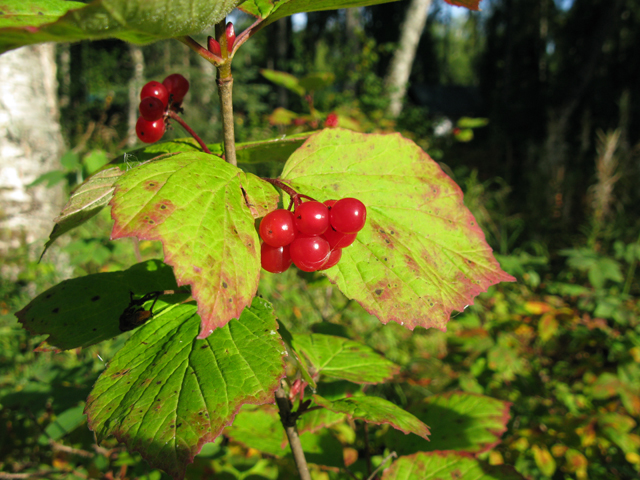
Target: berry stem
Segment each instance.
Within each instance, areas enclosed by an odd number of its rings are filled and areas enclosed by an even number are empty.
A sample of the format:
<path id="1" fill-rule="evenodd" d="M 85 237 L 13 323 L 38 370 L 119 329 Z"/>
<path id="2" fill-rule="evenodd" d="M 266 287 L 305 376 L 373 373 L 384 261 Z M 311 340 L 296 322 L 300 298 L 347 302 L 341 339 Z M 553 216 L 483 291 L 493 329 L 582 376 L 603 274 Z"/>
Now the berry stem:
<path id="1" fill-rule="evenodd" d="M 194 139 L 198 142 L 202 149 L 205 153 L 212 154 L 212 153 L 203 141 L 197 134 L 177 113 L 170 109 L 167 114 L 170 118 L 178 122 Z"/>
<path id="2" fill-rule="evenodd" d="M 306 195 L 298 193 L 294 189 L 283 182 L 281 180 L 272 178 L 260 177 L 263 180 L 279 188 L 288 194 L 291 198 L 291 202 L 288 208 L 290 210 L 293 203 L 297 207 L 301 203 L 302 203 L 300 199 L 303 198 L 313 201 L 317 201 L 314 199 Z"/>

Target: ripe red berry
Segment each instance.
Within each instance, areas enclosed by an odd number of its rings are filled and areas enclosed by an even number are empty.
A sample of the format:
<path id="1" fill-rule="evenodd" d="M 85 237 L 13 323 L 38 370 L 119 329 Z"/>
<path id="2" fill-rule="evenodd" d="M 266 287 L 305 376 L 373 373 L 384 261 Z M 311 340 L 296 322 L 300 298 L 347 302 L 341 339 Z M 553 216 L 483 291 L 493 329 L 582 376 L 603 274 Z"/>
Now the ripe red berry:
<path id="1" fill-rule="evenodd" d="M 330 113 L 327 117 L 325 121 L 325 125 L 324 126 L 329 128 L 332 127 L 336 127 L 338 124 L 338 116 L 334 113 Z"/>
<path id="2" fill-rule="evenodd" d="M 235 32 L 234 26 L 232 22 L 228 22 L 226 26 L 227 48 L 229 53 L 231 53 L 232 52 L 236 37 Z"/>
<path id="3" fill-rule="evenodd" d="M 281 273 L 287 270 L 290 266 L 292 262 L 289 250 L 289 246 L 272 247 L 266 243 L 262 243 L 261 248 L 261 264 L 262 268 L 272 273 Z"/>
<path id="4" fill-rule="evenodd" d="M 139 106 L 139 110 L 142 117 L 146 120 L 152 122 L 161 119 L 163 116 L 165 111 L 165 107 L 159 99 L 155 97 L 145 97 L 141 102 Z"/>
<path id="5" fill-rule="evenodd" d="M 169 93 L 166 88 L 162 83 L 155 81 L 151 81 L 146 84 L 142 88 L 140 96 L 141 100 L 147 97 L 154 97 L 159 99 L 162 103 L 165 108 L 168 104 L 169 98 Z"/>
<path id="6" fill-rule="evenodd" d="M 329 212 L 325 204 L 314 201 L 309 201 L 301 204 L 294 210 L 295 225 L 302 235 L 314 236 L 320 235 L 326 231 L 329 226 Z"/>
<path id="7" fill-rule="evenodd" d="M 300 270 L 312 272 L 322 268 L 327 261 L 330 255 L 330 248 L 328 242 L 322 238 L 317 236 L 300 236 L 293 241 L 289 247 L 290 255 L 293 262 Z"/>
<path id="8" fill-rule="evenodd" d="M 164 79 L 162 83 L 166 88 L 169 94 L 172 95 L 173 102 L 178 104 L 181 103 L 189 89 L 189 81 L 185 77 L 178 73 L 175 73 L 168 76 Z"/>
<path id="9" fill-rule="evenodd" d="M 356 233 L 364 227 L 366 220 L 366 207 L 362 202 L 354 198 L 344 198 L 339 200 L 331 207 L 330 214 L 330 222 L 334 229 L 339 232 L 349 234 Z"/>
<path id="10" fill-rule="evenodd" d="M 325 270 L 332 267 L 338 263 L 341 258 L 342 254 L 342 249 L 337 248 L 331 251 L 330 255 L 327 261 L 320 270 Z"/>
<path id="11" fill-rule="evenodd" d="M 259 231 L 260 236 L 265 243 L 273 247 L 278 247 L 288 245 L 295 239 L 297 233 L 294 224 L 294 216 L 290 211 L 283 209 L 277 209 L 267 214 L 262 220 L 260 224 Z"/>
<path id="12" fill-rule="evenodd" d="M 151 122 L 146 120 L 142 117 L 139 117 L 136 124 L 136 134 L 140 140 L 146 143 L 153 143 L 159 140 L 163 135 L 165 131 L 165 125 L 163 119 L 161 119 Z"/>
<path id="13" fill-rule="evenodd" d="M 329 243 L 331 249 L 333 250 L 337 248 L 340 249 L 345 248 L 351 245 L 355 240 L 357 236 L 357 233 L 351 234 L 346 234 L 338 232 L 330 226 L 321 236 Z"/>

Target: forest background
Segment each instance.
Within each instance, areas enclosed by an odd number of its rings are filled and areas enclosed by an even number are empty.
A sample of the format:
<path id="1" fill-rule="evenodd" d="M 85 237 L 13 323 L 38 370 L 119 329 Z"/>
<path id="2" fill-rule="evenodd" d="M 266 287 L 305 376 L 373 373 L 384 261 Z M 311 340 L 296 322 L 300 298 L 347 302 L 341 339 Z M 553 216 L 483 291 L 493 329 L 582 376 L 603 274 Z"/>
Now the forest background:
<path id="1" fill-rule="evenodd" d="M 458 390 L 483 394 L 512 403 L 509 422 L 500 442 L 479 456 L 492 464 L 509 463 L 528 478 L 637 478 L 640 467 L 640 334 L 637 272 L 640 250 L 637 182 L 640 165 L 640 2 L 636 0 L 483 0 L 480 12 L 470 12 L 433 0 L 413 61 L 401 112 L 393 111 L 387 78 L 411 1 L 355 9 L 312 13 L 281 19 L 245 44 L 235 62 L 236 140 L 242 142 L 321 128 L 329 112 L 337 114 L 339 126 L 365 132 L 399 131 L 423 147 L 464 190 L 466 203 L 480 223 L 503 268 L 518 279 L 518 283 L 497 285 L 449 323 L 447 332 L 417 328 L 413 333 L 393 324 L 385 326 L 345 299 L 320 276 L 289 272 L 276 281 L 267 275 L 258 292 L 267 292 L 290 331 L 311 329 L 363 340 L 403 367 L 393 382 L 375 387 L 374 392 L 408 409 L 424 396 Z M 121 269 L 159 254 L 158 246 L 150 242 L 108 241 L 109 217 L 106 212 L 75 231 L 38 264 L 37 260 L 52 224 L 35 234 L 3 224 L 0 286 L 0 478 L 108 478 L 165 478 L 114 443 L 98 449 L 82 415 L 85 397 L 109 358 L 125 341 L 121 338 L 86 349 L 58 354 L 33 352 L 42 339 L 27 336 L 12 315 L 38 293 L 65 277 Z M 192 89 L 185 101 L 185 119 L 208 142 L 220 141 L 221 131 L 214 68 L 177 41 L 163 41 L 140 47 L 113 40 L 56 45 L 57 91 L 63 146 L 55 162 L 30 173 L 28 192 L 43 191 L 38 198 L 59 199 L 136 140 L 131 128 L 137 116 L 138 93 L 142 84 L 179 71 L 191 81 Z M 286 459 L 264 463 L 257 451 L 221 438 L 198 457 L 190 475 L 217 470 L 220 478 L 287 478 Z M 346 458 L 363 449 L 354 427 L 334 428 Z M 306 92 L 287 87 L 269 69 L 316 81 Z M 379 428 L 370 435 L 368 450 L 381 458 L 389 446 L 389 433 Z M 230 19 L 241 32 L 250 18 L 240 13 Z M 255 172 L 268 175 L 277 169 L 262 163 Z M 335 474 L 318 468 L 317 479 Z M 185 136 L 176 127 L 168 138 Z"/>

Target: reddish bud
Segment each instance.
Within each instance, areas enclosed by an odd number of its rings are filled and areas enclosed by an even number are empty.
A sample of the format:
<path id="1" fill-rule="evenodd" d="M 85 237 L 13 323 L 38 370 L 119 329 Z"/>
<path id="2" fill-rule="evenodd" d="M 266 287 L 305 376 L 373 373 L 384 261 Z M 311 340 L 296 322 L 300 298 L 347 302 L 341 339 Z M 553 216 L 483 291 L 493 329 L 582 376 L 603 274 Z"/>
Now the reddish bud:
<path id="1" fill-rule="evenodd" d="M 208 50 L 212 53 L 218 56 L 221 56 L 221 48 L 219 42 L 214 38 L 210 36 L 208 38 Z"/>
<path id="2" fill-rule="evenodd" d="M 232 22 L 228 22 L 226 26 L 227 48 L 229 53 L 231 53 L 232 52 L 236 37 L 235 30 Z"/>

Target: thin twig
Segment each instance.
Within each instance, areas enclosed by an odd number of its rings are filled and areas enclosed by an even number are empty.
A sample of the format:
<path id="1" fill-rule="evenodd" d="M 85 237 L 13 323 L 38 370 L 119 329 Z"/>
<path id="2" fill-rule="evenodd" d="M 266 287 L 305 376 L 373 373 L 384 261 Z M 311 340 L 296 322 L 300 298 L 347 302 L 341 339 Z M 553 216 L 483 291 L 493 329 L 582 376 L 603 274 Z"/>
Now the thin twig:
<path id="1" fill-rule="evenodd" d="M 95 454 L 88 451 L 67 446 L 50 439 L 49 443 L 54 451 L 59 451 L 72 454 L 81 456 L 87 458 L 91 458 L 95 456 Z"/>
<path id="2" fill-rule="evenodd" d="M 194 139 L 198 142 L 202 149 L 205 153 L 212 154 L 212 153 L 208 148 L 204 142 L 197 134 L 177 113 L 170 109 L 167 114 L 170 118 L 178 122 Z"/>
<path id="3" fill-rule="evenodd" d="M 384 466 L 387 461 L 391 458 L 397 458 L 397 454 L 394 450 L 394 452 L 392 452 L 383 459 L 380 465 L 376 469 L 367 479 L 368 480 L 374 480 L 374 479 L 376 475 Z"/>
<path id="4" fill-rule="evenodd" d="M 293 455 L 301 480 L 311 480 L 311 478 L 304 453 L 296 426 L 296 417 L 291 414 L 291 407 L 287 392 L 286 393 L 281 384 L 275 392 L 276 403 L 278 407 L 282 425 L 285 429 Z"/>
<path id="5" fill-rule="evenodd" d="M 231 55 L 234 55 L 238 48 L 243 44 L 254 34 L 259 30 L 264 19 L 257 19 L 251 26 L 244 30 L 241 34 L 237 36 L 233 46 L 233 50 Z"/>
<path id="6" fill-rule="evenodd" d="M 184 36 L 182 37 L 177 37 L 177 41 L 178 40 L 186 45 L 203 58 L 215 65 L 222 63 L 223 59 L 203 47 L 196 41 L 192 38 L 188 36 Z"/>

